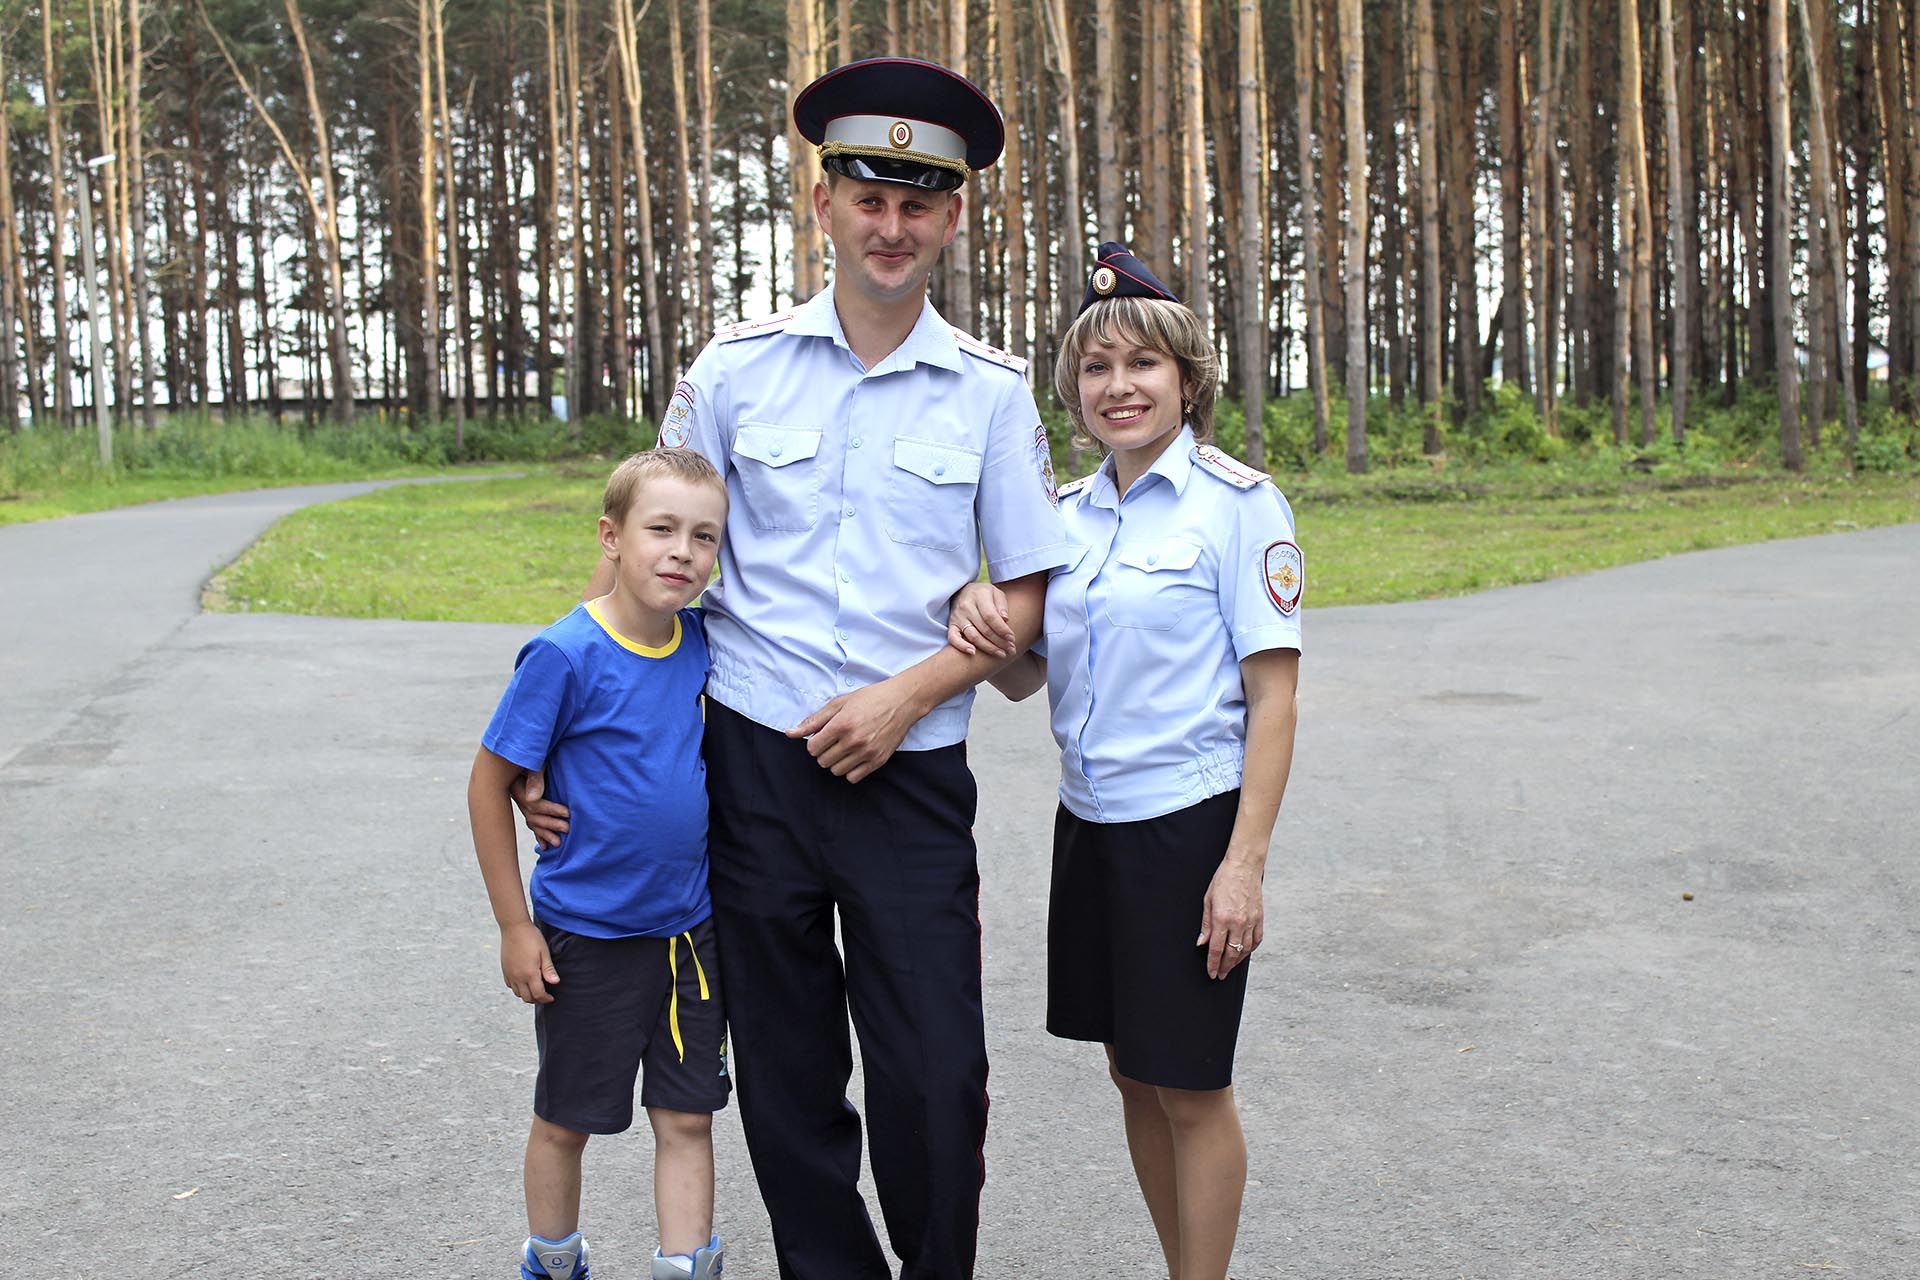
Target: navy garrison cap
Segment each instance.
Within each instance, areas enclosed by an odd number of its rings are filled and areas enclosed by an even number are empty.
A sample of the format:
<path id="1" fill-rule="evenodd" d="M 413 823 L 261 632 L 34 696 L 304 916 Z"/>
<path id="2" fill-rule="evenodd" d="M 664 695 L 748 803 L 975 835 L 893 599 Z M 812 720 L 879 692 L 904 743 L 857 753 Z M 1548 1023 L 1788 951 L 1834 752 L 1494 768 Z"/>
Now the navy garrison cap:
<path id="1" fill-rule="evenodd" d="M 1120 242 L 1104 242 L 1099 247 L 1080 310 L 1084 311 L 1098 301 L 1113 297 L 1141 297 L 1180 302 L 1177 296 L 1165 285 Z"/>
<path id="2" fill-rule="evenodd" d="M 824 166 L 853 178 L 908 184 L 933 191 L 959 188 L 970 172 L 990 166 L 1002 153 L 1005 129 L 999 111 L 980 89 L 955 72 L 931 62 L 904 58 L 876 58 L 850 63 L 826 72 L 798 93 L 792 110 L 800 136 L 818 146 Z"/>

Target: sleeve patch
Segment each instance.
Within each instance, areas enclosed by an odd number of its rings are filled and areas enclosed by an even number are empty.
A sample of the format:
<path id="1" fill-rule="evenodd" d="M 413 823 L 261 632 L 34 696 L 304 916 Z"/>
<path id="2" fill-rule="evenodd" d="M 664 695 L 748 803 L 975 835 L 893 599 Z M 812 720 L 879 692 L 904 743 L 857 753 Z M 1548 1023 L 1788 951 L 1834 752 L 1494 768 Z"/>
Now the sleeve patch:
<path id="1" fill-rule="evenodd" d="M 687 442 L 694 402 L 694 389 L 688 381 L 681 381 L 676 385 L 663 419 L 658 441 L 659 447 L 670 448 L 684 447 Z"/>
<path id="2" fill-rule="evenodd" d="M 1051 449 L 1044 421 L 1035 426 L 1035 440 L 1039 466 L 1046 494 L 1051 504 L 1057 508 L 1059 503 L 1059 491 L 1055 472 L 1051 458 Z"/>
<path id="3" fill-rule="evenodd" d="M 1304 560 L 1300 549 L 1290 541 L 1281 540 L 1270 543 L 1262 554 L 1262 574 L 1268 596 L 1282 616 L 1291 617 L 1299 606 L 1304 586 Z"/>

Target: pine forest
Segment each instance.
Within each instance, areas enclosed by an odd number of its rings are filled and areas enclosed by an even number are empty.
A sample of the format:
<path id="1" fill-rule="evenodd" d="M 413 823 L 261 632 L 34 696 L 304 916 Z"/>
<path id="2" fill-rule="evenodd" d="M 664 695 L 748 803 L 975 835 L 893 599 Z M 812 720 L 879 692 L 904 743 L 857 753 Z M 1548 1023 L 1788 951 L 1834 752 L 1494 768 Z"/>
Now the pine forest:
<path id="1" fill-rule="evenodd" d="M 1263 464 L 1263 405 L 1296 394 L 1312 404 L 1312 448 L 1369 467 L 1369 414 L 1416 415 L 1430 452 L 1516 396 L 1548 437 L 1572 428 L 1627 446 L 1685 440 L 1691 418 L 1759 393 L 1785 468 L 1835 432 L 1851 452 L 1870 406 L 1910 432 L 1920 386 L 1920 0 L 915 0 L 381 0 L 0 0 L 0 415 L 15 431 L 159 428 L 177 411 L 438 422 L 559 413 L 656 421 L 681 369 L 717 326 L 791 305 L 823 287 L 832 264 L 809 203 L 819 161 L 791 129 L 791 94 L 833 64 L 879 55 L 925 56 L 965 72 L 1000 105 L 1009 127 L 1002 161 L 973 178 L 960 227 L 932 282 L 935 303 L 953 323 L 1032 361 L 1044 404 L 1054 340 L 1077 309 L 1093 245 L 1124 238 L 1215 332 L 1249 463 Z"/>

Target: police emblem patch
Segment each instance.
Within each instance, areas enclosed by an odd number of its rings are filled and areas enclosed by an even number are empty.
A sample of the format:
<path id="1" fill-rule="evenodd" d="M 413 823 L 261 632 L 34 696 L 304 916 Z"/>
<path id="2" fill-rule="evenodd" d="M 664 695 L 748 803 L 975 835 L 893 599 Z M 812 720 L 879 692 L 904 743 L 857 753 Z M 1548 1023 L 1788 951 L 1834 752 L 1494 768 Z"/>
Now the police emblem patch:
<path id="1" fill-rule="evenodd" d="M 1262 556 L 1262 572 L 1267 592 L 1272 602 L 1283 616 L 1291 616 L 1299 605 L 1304 585 L 1304 561 L 1300 549 L 1291 542 L 1283 540 L 1268 544 Z"/>
<path id="2" fill-rule="evenodd" d="M 1057 481 L 1051 458 L 1051 449 L 1044 422 L 1036 424 L 1035 440 L 1039 463 L 1045 491 L 1050 502 L 1057 507 L 1059 500 Z"/>
<path id="3" fill-rule="evenodd" d="M 1090 282 L 1095 292 L 1103 296 L 1110 295 L 1117 286 L 1118 280 L 1116 273 L 1110 267 L 1100 266 L 1092 274 Z"/>
<path id="4" fill-rule="evenodd" d="M 913 138 L 913 131 L 911 125 L 904 121 L 896 121 L 891 127 L 889 134 L 891 145 L 897 149 L 905 149 L 911 146 Z"/>
<path id="5" fill-rule="evenodd" d="M 658 443 L 660 447 L 672 448 L 685 446 L 691 426 L 691 415 L 693 407 L 693 390 L 689 382 L 681 381 L 675 387 L 660 429 Z"/>

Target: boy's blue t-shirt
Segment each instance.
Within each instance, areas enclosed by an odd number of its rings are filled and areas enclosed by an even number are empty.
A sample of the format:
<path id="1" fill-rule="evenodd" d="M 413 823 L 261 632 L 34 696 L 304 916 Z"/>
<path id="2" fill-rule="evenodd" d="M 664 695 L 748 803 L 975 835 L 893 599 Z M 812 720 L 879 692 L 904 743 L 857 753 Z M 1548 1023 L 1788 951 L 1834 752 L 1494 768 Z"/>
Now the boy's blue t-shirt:
<path id="1" fill-rule="evenodd" d="M 544 771 L 546 796 L 569 807 L 569 829 L 556 848 L 541 852 L 530 880 L 535 917 L 551 926 L 594 937 L 673 936 L 709 916 L 706 847 L 708 805 L 702 756 L 703 714 L 700 699 L 710 665 L 700 611 L 686 608 L 676 614 L 673 640 L 658 649 L 641 646 L 616 633 L 589 605 L 582 604 L 527 643 L 516 658 L 515 672 L 482 739 L 484 747 L 521 768 Z"/>

